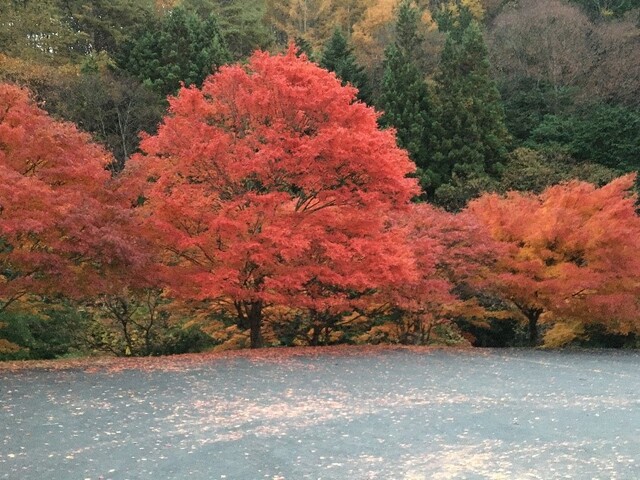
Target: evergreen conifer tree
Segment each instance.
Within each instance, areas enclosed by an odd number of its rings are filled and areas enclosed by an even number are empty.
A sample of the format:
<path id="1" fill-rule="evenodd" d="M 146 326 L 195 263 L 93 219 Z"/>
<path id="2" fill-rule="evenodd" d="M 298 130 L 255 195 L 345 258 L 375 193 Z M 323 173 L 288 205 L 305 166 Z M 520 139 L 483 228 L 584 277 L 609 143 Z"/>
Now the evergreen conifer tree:
<path id="1" fill-rule="evenodd" d="M 314 61 L 315 54 L 314 56 L 313 48 L 310 42 L 304 38 L 300 36 L 296 36 L 293 41 L 294 44 L 297 49 L 297 55 L 299 56 L 302 54 L 306 55 L 307 59 Z"/>
<path id="2" fill-rule="evenodd" d="M 366 103 L 370 103 L 371 97 L 367 77 L 362 66 L 357 64 L 353 49 L 348 45 L 347 40 L 340 29 L 335 29 L 332 36 L 325 46 L 320 63 L 323 68 L 335 72 L 338 77 L 342 80 L 343 84 L 349 83 L 358 89 L 358 98 Z"/>
<path id="3" fill-rule="evenodd" d="M 449 27 L 448 37 L 442 54 L 440 73 L 437 78 L 437 93 L 439 105 L 439 133 L 433 154 L 434 168 L 440 173 L 443 183 L 435 192 L 437 202 L 450 209 L 462 208 L 469 199 L 490 188 L 493 180 L 499 176 L 506 151 L 508 135 L 504 120 L 504 112 L 496 85 L 491 77 L 487 49 L 478 23 L 469 15 L 461 15 Z"/>
<path id="4" fill-rule="evenodd" d="M 384 73 L 378 107 L 384 112 L 380 120 L 381 126 L 393 126 L 397 131 L 398 144 L 407 150 L 418 168 L 417 172 L 422 188 L 427 194 L 433 191 L 433 186 L 439 184 L 439 174 L 432 167 L 430 159 L 434 137 L 433 106 L 431 96 L 415 58 L 419 50 L 422 39 L 418 31 L 419 12 L 407 1 L 403 1 L 399 7 L 396 28 L 396 41 L 385 50 Z"/>
<path id="5" fill-rule="evenodd" d="M 158 25 L 147 25 L 137 38 L 126 45 L 118 57 L 118 63 L 121 68 L 163 95 L 173 94 L 179 87 L 181 81 L 188 85 L 201 85 L 204 79 L 222 65 L 230 61 L 231 57 L 214 15 L 204 19 L 193 12 L 180 7 L 169 12 Z"/>

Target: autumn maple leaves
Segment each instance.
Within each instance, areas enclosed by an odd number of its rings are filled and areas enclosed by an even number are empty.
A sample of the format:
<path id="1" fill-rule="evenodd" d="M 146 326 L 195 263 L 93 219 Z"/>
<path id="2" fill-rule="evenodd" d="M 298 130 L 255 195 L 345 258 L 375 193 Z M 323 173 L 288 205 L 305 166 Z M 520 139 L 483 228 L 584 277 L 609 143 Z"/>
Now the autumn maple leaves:
<path id="1" fill-rule="evenodd" d="M 518 194 L 485 196 L 472 203 L 456 216 L 410 200 L 419 193 L 408 154 L 396 146 L 393 130 L 379 130 L 374 110 L 355 100 L 355 89 L 341 86 L 335 76 L 289 51 L 286 55 L 254 54 L 247 65 L 224 67 L 200 88 L 183 89 L 170 102 L 170 111 L 156 135 L 142 140 L 142 153 L 133 157 L 120 177 L 112 180 L 104 168 L 109 156 L 70 125 L 50 120 L 18 87 L 0 86 L 0 309 L 22 296 L 56 292 L 77 297 L 107 293 L 122 288 L 158 287 L 174 298 L 224 303 L 242 328 L 249 329 L 252 347 L 262 346 L 262 321 L 274 305 L 300 309 L 317 318 L 330 319 L 373 308 L 396 311 L 410 342 L 426 342 L 433 325 L 471 312 L 472 292 L 488 292 L 528 321 L 535 341 L 539 320 L 560 324 L 549 331 L 552 344 L 582 333 L 585 324 L 598 321 L 613 331 L 636 332 L 640 225 L 629 190 L 634 179 L 626 176 L 601 189 L 578 183 L 554 187 L 538 197 Z M 462 285 L 468 293 L 464 301 L 456 296 Z"/>
<path id="2" fill-rule="evenodd" d="M 88 135 L 78 132 L 73 125 L 54 121 L 33 104 L 26 92 L 16 87 L 1 84 L 0 94 L 0 312 L 23 297 L 33 294 L 45 295 L 62 294 L 74 298 L 80 298 L 114 288 L 116 278 L 130 276 L 135 264 L 142 255 L 128 229 L 132 227 L 130 210 L 119 200 L 116 192 L 107 188 L 110 175 L 104 168 L 112 160 L 104 150 L 89 141 Z"/>
<path id="3" fill-rule="evenodd" d="M 174 266 L 176 284 L 171 291 L 198 299 L 230 299 L 239 324 L 251 330 L 251 346 L 262 345 L 260 333 L 265 308 L 276 304 L 336 315 L 353 308 L 354 302 L 384 286 L 400 283 L 413 272 L 409 249 L 399 231 L 390 227 L 390 214 L 407 209 L 411 198 L 419 192 L 414 181 L 406 177 L 414 168 L 406 153 L 396 147 L 393 132 L 378 130 L 374 111 L 363 104 L 353 102 L 355 89 L 342 87 L 336 77 L 309 62 L 297 58 L 292 51 L 283 56 L 255 53 L 247 67 L 229 66 L 205 82 L 202 89 L 185 89 L 171 103 L 170 112 L 156 136 L 142 142 L 144 153 L 131 161 L 131 166 L 154 180 L 143 185 L 148 224 L 168 263 Z"/>
<path id="4" fill-rule="evenodd" d="M 609 331 L 624 334 L 637 332 L 639 328 L 638 311 L 640 260 L 640 219 L 637 215 L 635 206 L 636 196 L 629 193 L 633 186 L 634 175 L 626 175 L 601 188 L 582 182 L 576 182 L 552 187 L 538 196 L 511 193 L 505 197 L 486 195 L 470 204 L 466 210 L 487 227 L 492 239 L 505 247 L 498 259 L 494 274 L 486 280 L 489 287 L 512 305 L 528 322 L 530 340 L 533 345 L 537 340 L 538 321 L 542 319 L 554 326 L 545 333 L 545 343 L 550 346 L 563 344 L 584 334 L 588 325 L 599 324 Z"/>

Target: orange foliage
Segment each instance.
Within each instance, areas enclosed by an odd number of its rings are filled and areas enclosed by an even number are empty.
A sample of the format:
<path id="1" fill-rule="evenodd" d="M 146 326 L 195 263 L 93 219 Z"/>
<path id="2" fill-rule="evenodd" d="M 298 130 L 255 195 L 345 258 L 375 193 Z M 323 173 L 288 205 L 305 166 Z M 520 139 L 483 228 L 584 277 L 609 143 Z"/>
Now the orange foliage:
<path id="1" fill-rule="evenodd" d="M 582 182 L 576 182 L 552 187 L 538 196 L 511 192 L 505 197 L 486 195 L 470 203 L 467 212 L 488 227 L 493 238 L 507 246 L 508 250 L 502 255 L 493 275 L 486 284 L 512 303 L 528 319 L 532 342 L 537 335 L 537 321 L 542 318 L 545 322 L 566 323 L 578 336 L 584 325 L 599 323 L 610 331 L 623 334 L 640 331 L 638 300 L 640 281 L 640 220 L 635 211 L 635 196 L 628 193 L 634 184 L 634 175 L 620 178 L 601 188 Z M 567 327 L 550 333 L 553 338 L 570 339 Z"/>
<path id="2" fill-rule="evenodd" d="M 16 353 L 22 350 L 22 347 L 2 338 L 0 338 L 0 355 L 3 354 L 7 354 Z"/>

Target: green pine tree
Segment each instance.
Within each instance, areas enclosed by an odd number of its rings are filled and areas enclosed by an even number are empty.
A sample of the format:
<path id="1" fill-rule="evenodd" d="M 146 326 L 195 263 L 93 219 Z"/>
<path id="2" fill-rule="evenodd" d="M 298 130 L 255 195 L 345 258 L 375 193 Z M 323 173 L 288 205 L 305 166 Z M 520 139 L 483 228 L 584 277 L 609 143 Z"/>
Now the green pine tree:
<path id="1" fill-rule="evenodd" d="M 175 93 L 183 81 L 185 85 L 201 85 L 204 79 L 222 65 L 230 61 L 230 55 L 214 15 L 204 19 L 196 14 L 179 7 L 169 12 L 158 26 L 147 25 L 137 38 L 126 45 L 118 57 L 118 65 L 123 69 L 161 94 L 166 95 Z"/>
<path id="2" fill-rule="evenodd" d="M 437 79 L 437 95 L 439 103 L 439 133 L 433 154 L 434 168 L 439 173 L 442 183 L 435 191 L 435 201 L 448 208 L 455 209 L 463 207 L 466 202 L 483 191 L 491 188 L 493 180 L 499 177 L 509 137 L 505 126 L 504 113 L 497 88 L 491 77 L 487 49 L 478 23 L 469 16 L 461 16 L 458 21 L 451 23 L 441 60 L 441 69 Z"/>
<path id="3" fill-rule="evenodd" d="M 236 60 L 241 60 L 251 55 L 255 49 L 266 49 L 274 43 L 275 39 L 273 30 L 264 19 L 266 12 L 266 0 L 182 0 L 181 5 L 188 9 L 197 13 L 202 19 L 214 14 L 218 20 L 219 27 L 224 37 L 232 57 Z"/>
<path id="4" fill-rule="evenodd" d="M 396 41 L 385 50 L 384 73 L 378 107 L 384 112 L 379 122 L 383 126 L 393 126 L 397 131 L 398 144 L 407 150 L 418 168 L 418 176 L 424 191 L 428 194 L 439 181 L 438 172 L 431 167 L 431 151 L 434 140 L 434 120 L 433 105 L 430 93 L 424 78 L 417 65 L 416 53 L 419 49 L 422 39 L 418 31 L 419 12 L 407 0 L 400 4 L 396 26 Z"/>
<path id="5" fill-rule="evenodd" d="M 395 27 L 395 46 L 405 55 L 413 61 L 417 61 L 420 54 L 421 46 L 424 39 L 418 30 L 418 25 L 420 21 L 420 13 L 410 0 L 403 0 L 398 7 L 397 17 Z"/>
<path id="6" fill-rule="evenodd" d="M 366 103 L 370 103 L 371 97 L 367 77 L 363 67 L 357 64 L 353 50 L 348 44 L 346 39 L 340 30 L 336 29 L 330 39 L 327 43 L 321 57 L 320 65 L 328 70 L 335 72 L 338 77 L 342 80 L 343 84 L 349 83 L 358 89 L 358 98 Z"/>
<path id="7" fill-rule="evenodd" d="M 312 46 L 310 42 L 301 36 L 297 36 L 293 38 L 293 43 L 297 50 L 297 56 L 304 54 L 309 61 L 314 61 L 315 57 Z"/>

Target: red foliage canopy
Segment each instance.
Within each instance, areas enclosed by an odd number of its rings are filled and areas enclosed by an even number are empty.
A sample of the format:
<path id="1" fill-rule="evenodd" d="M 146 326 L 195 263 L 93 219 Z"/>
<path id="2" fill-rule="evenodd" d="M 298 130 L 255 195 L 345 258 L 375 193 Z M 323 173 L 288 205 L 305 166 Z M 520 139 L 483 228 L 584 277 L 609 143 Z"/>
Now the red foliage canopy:
<path id="1" fill-rule="evenodd" d="M 396 320 L 399 341 L 409 343 L 427 343 L 433 327 L 459 316 L 484 319 L 489 313 L 472 298 L 473 287 L 483 285 L 483 280 L 495 264 L 495 260 L 501 251 L 501 245 L 490 237 L 485 227 L 469 214 L 453 214 L 424 203 L 412 205 L 409 212 L 402 212 L 397 220 L 399 226 L 405 230 L 407 240 L 415 259 L 418 273 L 416 277 L 394 285 L 386 292 L 391 304 L 398 309 L 399 316 Z M 459 295 L 465 292 L 469 300 L 462 301 Z"/>
<path id="2" fill-rule="evenodd" d="M 415 180 L 405 177 L 415 169 L 404 150 L 397 148 L 393 131 L 378 129 L 376 112 L 355 100 L 355 89 L 342 86 L 335 76 L 290 51 L 284 55 L 254 54 L 246 66 L 228 66 L 204 82 L 202 89 L 182 89 L 177 97 L 170 100 L 170 112 L 156 136 L 148 138 L 141 145 L 146 154 L 133 159 L 128 171 L 132 177 L 149 181 L 142 186 L 149 223 L 154 235 L 165 249 L 165 264 L 177 267 L 172 273 L 174 292 L 191 299 L 232 299 L 240 321 L 252 327 L 252 346 L 260 345 L 259 331 L 263 307 L 273 303 L 321 310 L 342 308 L 355 292 L 365 292 L 384 284 L 400 282 L 412 273 L 412 260 L 399 232 L 390 229 L 386 218 L 391 211 L 407 208 L 409 200 L 419 192 Z"/>
<path id="3" fill-rule="evenodd" d="M 44 294 L 63 293 L 74 296 L 111 289 L 120 266 L 130 266 L 138 255 L 130 238 L 124 234 L 125 211 L 106 187 L 111 177 L 104 167 L 112 160 L 103 149 L 91 143 L 88 135 L 81 133 L 71 124 L 53 120 L 32 102 L 27 92 L 15 86 L 0 84 L 0 208 L 0 311 L 27 293 Z M 112 273 L 110 279 L 101 274 L 106 268 Z"/>

